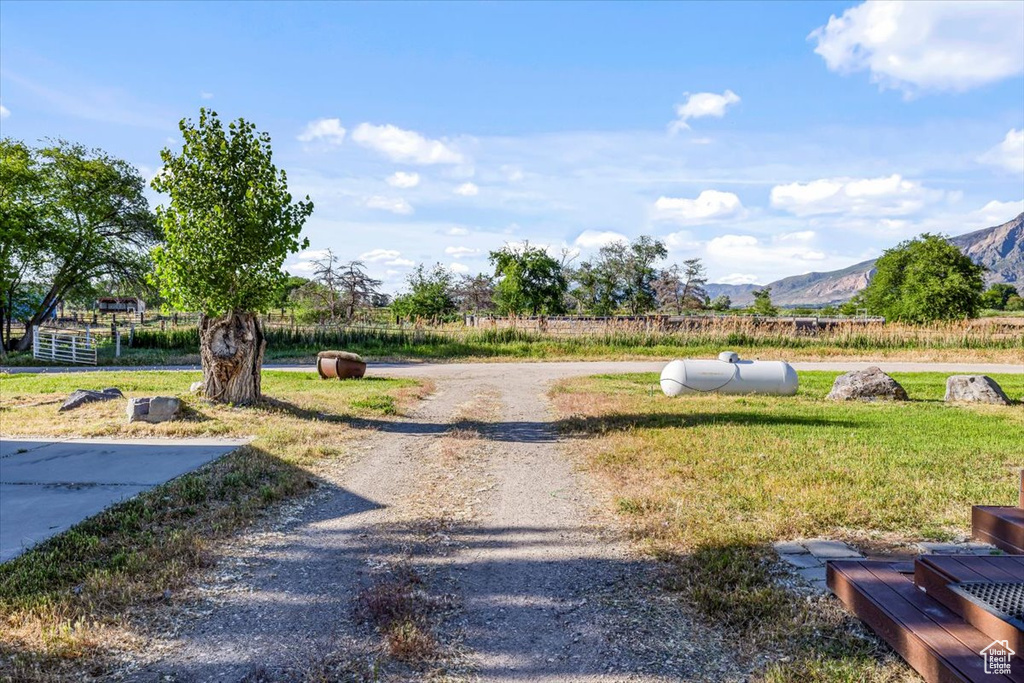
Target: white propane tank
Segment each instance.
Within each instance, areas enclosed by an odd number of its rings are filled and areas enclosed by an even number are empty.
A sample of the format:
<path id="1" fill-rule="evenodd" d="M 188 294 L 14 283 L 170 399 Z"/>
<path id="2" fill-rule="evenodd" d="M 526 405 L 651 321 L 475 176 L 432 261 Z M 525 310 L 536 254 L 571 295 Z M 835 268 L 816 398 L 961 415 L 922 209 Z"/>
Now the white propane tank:
<path id="1" fill-rule="evenodd" d="M 671 397 L 686 394 L 711 392 L 725 394 L 758 394 L 788 396 L 796 394 L 798 387 L 798 377 L 796 372 L 788 363 L 781 361 L 741 361 L 735 352 L 727 351 L 721 353 L 718 360 L 675 360 L 666 365 L 661 374 L 660 383 L 664 394 Z"/>

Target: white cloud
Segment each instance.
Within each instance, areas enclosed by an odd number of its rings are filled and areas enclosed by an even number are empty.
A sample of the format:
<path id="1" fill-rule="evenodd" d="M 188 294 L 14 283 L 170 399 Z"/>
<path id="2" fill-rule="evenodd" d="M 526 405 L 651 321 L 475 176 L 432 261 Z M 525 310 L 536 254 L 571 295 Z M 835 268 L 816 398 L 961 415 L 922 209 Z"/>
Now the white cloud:
<path id="1" fill-rule="evenodd" d="M 739 198 L 736 194 L 712 190 L 704 190 L 694 199 L 684 198 L 660 197 L 654 204 L 656 218 L 683 223 L 697 223 L 731 217 L 741 213 L 743 208 Z"/>
<path id="2" fill-rule="evenodd" d="M 670 128 L 673 132 L 690 128 L 688 121 L 692 119 L 708 117 L 722 118 L 727 108 L 740 102 L 740 97 L 730 90 L 726 90 L 721 95 L 707 92 L 701 93 L 686 93 L 688 97 L 685 103 L 676 105 L 676 113 L 678 118 L 671 124 Z"/>
<path id="3" fill-rule="evenodd" d="M 464 236 L 469 234 L 469 230 L 465 228 L 459 227 L 452 227 L 447 230 L 446 234 L 450 236 Z"/>
<path id="4" fill-rule="evenodd" d="M 518 182 L 524 179 L 524 174 L 520 167 L 506 164 L 500 167 L 500 169 L 505 175 L 505 179 L 510 182 Z"/>
<path id="5" fill-rule="evenodd" d="M 1003 141 L 985 153 L 978 159 L 983 163 L 998 166 L 1008 171 L 1018 173 L 1024 173 L 1024 130 L 1011 129 L 1006 135 Z"/>
<path id="6" fill-rule="evenodd" d="M 325 248 L 320 250 L 306 250 L 299 253 L 296 258 L 303 260 L 316 260 L 328 258 L 328 252 Z"/>
<path id="7" fill-rule="evenodd" d="M 1024 200 L 1007 202 L 994 200 L 989 202 L 979 210 L 973 213 L 969 219 L 969 224 L 988 226 L 996 226 L 1011 220 L 1018 215 L 1024 212 Z"/>
<path id="8" fill-rule="evenodd" d="M 200 95 L 201 99 L 208 100 L 212 99 L 214 97 L 214 93 L 206 92 L 205 91 L 200 93 Z"/>
<path id="9" fill-rule="evenodd" d="M 737 263 L 760 264 L 784 261 L 797 264 L 797 268 L 803 268 L 801 262 L 826 260 L 827 256 L 823 252 L 811 249 L 802 244 L 788 244 L 783 240 L 776 239 L 773 243 L 764 244 L 756 237 L 748 235 L 737 235 L 727 234 L 711 239 L 707 245 L 707 254 L 714 260 L 724 263 Z"/>
<path id="10" fill-rule="evenodd" d="M 409 172 L 397 171 L 385 180 L 391 186 L 405 189 L 417 186 L 420 182 L 420 175 L 415 172 Z"/>
<path id="11" fill-rule="evenodd" d="M 841 213 L 868 216 L 887 216 L 912 214 L 920 210 L 926 205 L 948 198 L 946 192 L 924 188 L 919 182 L 907 180 L 898 174 L 886 177 L 863 179 L 842 178 L 814 180 L 808 183 L 792 183 L 773 187 L 770 194 L 771 206 L 801 216 Z"/>
<path id="12" fill-rule="evenodd" d="M 807 230 L 805 231 L 800 231 L 780 234 L 777 239 L 780 241 L 790 241 L 807 242 L 815 239 L 816 235 L 815 231 L 811 230 Z"/>
<path id="13" fill-rule="evenodd" d="M 454 193 L 463 196 L 476 196 L 479 192 L 479 187 L 475 184 L 471 182 L 467 182 L 461 185 L 460 185 L 453 190 Z"/>
<path id="14" fill-rule="evenodd" d="M 451 263 L 448 267 L 451 272 L 458 274 L 465 274 L 469 272 L 470 268 L 464 264 L 460 263 Z"/>
<path id="15" fill-rule="evenodd" d="M 377 248 L 359 255 L 358 260 L 369 263 L 380 264 L 387 266 L 406 267 L 410 267 L 416 264 L 412 260 L 401 258 L 401 253 L 396 250 Z"/>
<path id="16" fill-rule="evenodd" d="M 346 134 L 346 130 L 341 124 L 339 118 L 321 118 L 308 123 L 301 133 L 297 137 L 298 141 L 305 142 L 323 141 L 328 144 L 335 145 L 341 144 Z"/>
<path id="17" fill-rule="evenodd" d="M 698 249 L 703 244 L 695 238 L 689 231 L 684 230 L 669 234 L 663 238 L 663 241 L 670 251 L 678 251 Z"/>
<path id="18" fill-rule="evenodd" d="M 881 88 L 899 89 L 909 96 L 924 90 L 961 92 L 1024 73 L 1024 2 L 935 2 L 898 0 L 894 1 L 869 0 L 862 4 L 848 9 L 839 17 L 831 16 L 826 25 L 813 31 L 808 37 L 817 41 L 816 51 L 825 61 L 829 69 L 841 73 L 868 71 Z"/>
<path id="19" fill-rule="evenodd" d="M 4 119 L 10 116 L 10 110 L 4 106 L 0 104 L 0 119 Z"/>
<path id="20" fill-rule="evenodd" d="M 445 248 L 445 254 L 457 259 L 479 253 L 479 249 L 475 249 L 466 247 L 450 247 Z"/>
<path id="21" fill-rule="evenodd" d="M 716 279 L 716 282 L 722 284 L 738 285 L 743 284 L 759 284 L 759 279 L 757 276 L 750 274 L 733 273 Z"/>
<path id="22" fill-rule="evenodd" d="M 624 235 L 620 233 L 612 231 L 588 230 L 583 231 L 574 241 L 574 245 L 581 248 L 590 249 L 599 248 L 615 242 L 628 242 L 628 238 Z"/>
<path id="23" fill-rule="evenodd" d="M 422 164 L 462 164 L 464 160 L 462 155 L 453 149 L 444 141 L 427 139 L 415 131 L 404 130 L 390 124 L 378 126 L 363 122 L 357 126 L 352 133 L 352 139 L 359 144 L 384 154 L 395 161 Z"/>
<path id="24" fill-rule="evenodd" d="M 368 208 L 383 210 L 402 215 L 408 215 L 413 213 L 413 207 L 403 198 L 379 196 L 373 196 L 368 198 L 364 201 L 364 205 Z"/>

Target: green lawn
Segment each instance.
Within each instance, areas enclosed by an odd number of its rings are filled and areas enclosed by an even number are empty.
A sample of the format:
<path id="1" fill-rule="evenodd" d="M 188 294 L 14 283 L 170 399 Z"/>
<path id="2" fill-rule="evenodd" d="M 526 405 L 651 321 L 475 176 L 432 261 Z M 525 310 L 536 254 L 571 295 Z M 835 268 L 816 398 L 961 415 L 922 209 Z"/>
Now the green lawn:
<path id="1" fill-rule="evenodd" d="M 555 399 L 566 415 L 562 428 L 583 438 L 599 437 L 593 468 L 615 481 L 619 508 L 645 528 L 644 539 L 689 545 L 726 541 L 762 541 L 827 533 L 893 532 L 912 538 L 944 538 L 968 532 L 971 503 L 1012 503 L 1016 498 L 1016 470 L 1024 465 L 1024 406 L 948 406 L 942 402 L 946 375 L 935 373 L 893 374 L 914 400 L 906 403 L 831 402 L 824 399 L 839 372 L 803 372 L 797 397 L 703 395 L 668 398 L 661 394 L 656 374 L 605 376 L 567 381 L 555 389 Z M 1024 396 L 1024 375 L 995 376 L 1011 398 Z"/>
<path id="2" fill-rule="evenodd" d="M 830 598 L 804 599 L 784 588 L 770 541 L 822 535 L 843 538 L 877 550 L 921 539 L 946 539 L 969 534 L 971 504 L 1013 504 L 1017 499 L 1018 471 L 1024 464 L 1024 406 L 949 406 L 942 403 L 946 374 L 894 374 L 914 400 L 906 403 L 835 403 L 824 399 L 838 372 L 803 372 L 799 394 L 793 397 L 717 396 L 664 397 L 655 374 L 603 376 L 564 381 L 552 390 L 563 432 L 573 438 L 589 469 L 614 492 L 614 505 L 636 539 L 652 553 L 666 560 L 667 585 L 712 626 L 729 630 L 742 650 L 769 659 L 754 675 L 757 680 L 780 682 L 836 681 L 885 683 L 918 680 L 913 671 Z M 1024 375 L 994 376 L 1012 398 L 1024 397 Z"/>

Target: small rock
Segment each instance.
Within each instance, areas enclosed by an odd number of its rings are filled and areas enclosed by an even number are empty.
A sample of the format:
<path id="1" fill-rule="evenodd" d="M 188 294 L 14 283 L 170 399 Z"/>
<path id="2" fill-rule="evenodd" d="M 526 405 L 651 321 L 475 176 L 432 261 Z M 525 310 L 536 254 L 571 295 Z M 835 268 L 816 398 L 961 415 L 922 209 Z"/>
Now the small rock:
<path id="1" fill-rule="evenodd" d="M 58 412 L 74 409 L 85 403 L 96 401 L 112 400 L 118 398 L 123 398 L 122 392 L 116 388 L 106 388 L 102 391 L 84 390 L 80 389 L 76 390 L 68 397 L 60 408 Z"/>
<path id="2" fill-rule="evenodd" d="M 129 423 L 133 422 L 142 421 L 153 423 L 157 423 L 175 419 L 179 416 L 181 405 L 180 400 L 176 398 L 159 396 L 150 398 L 138 398 L 128 399 L 127 414 Z"/>
<path id="3" fill-rule="evenodd" d="M 1003 405 L 1010 405 L 1011 401 L 998 384 L 988 376 L 980 375 L 954 375 L 947 378 L 945 398 L 945 402 L 973 402 Z"/>
<path id="4" fill-rule="evenodd" d="M 904 401 L 908 400 L 908 396 L 904 388 L 897 382 L 877 367 L 870 367 L 864 370 L 849 372 L 837 377 L 832 389 L 826 398 L 834 400 L 891 400 Z"/>

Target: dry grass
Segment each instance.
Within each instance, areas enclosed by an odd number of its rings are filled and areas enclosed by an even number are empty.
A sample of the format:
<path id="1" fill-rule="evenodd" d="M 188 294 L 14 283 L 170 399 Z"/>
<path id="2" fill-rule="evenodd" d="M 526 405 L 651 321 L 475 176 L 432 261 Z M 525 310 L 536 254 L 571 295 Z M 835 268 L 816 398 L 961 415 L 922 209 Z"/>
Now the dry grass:
<path id="1" fill-rule="evenodd" d="M 358 617 L 374 626 L 383 637 L 388 654 L 396 660 L 410 664 L 425 664 L 440 656 L 441 648 L 433 632 L 436 617 L 451 606 L 450 598 L 431 596 L 425 589 L 424 582 L 414 568 L 406 563 L 399 563 L 389 567 L 386 572 L 378 576 L 372 585 L 362 591 L 357 600 L 356 613 Z"/>
<path id="2" fill-rule="evenodd" d="M 34 375 L 0 376 L 0 415 L 4 435 L 117 436 L 252 436 L 251 444 L 213 463 L 116 506 L 0 566 L 0 680 L 82 680 L 91 675 L 102 677 L 115 653 L 135 649 L 145 642 L 147 623 L 160 618 L 162 606 L 173 601 L 195 572 L 208 564 L 215 543 L 245 525 L 276 502 L 317 487 L 319 469 L 339 462 L 356 430 L 350 425 L 358 418 L 393 414 L 425 388 L 406 379 L 334 383 L 295 373 L 264 373 L 264 393 L 273 398 L 257 408 L 213 406 L 193 397 L 183 397 L 189 412 L 185 421 L 155 425 L 125 422 L 123 401 L 89 404 L 57 417 L 58 401 L 75 388 L 121 387 L 127 395 L 180 394 L 196 378 L 188 374 L 135 372 L 64 375 Z"/>
<path id="3" fill-rule="evenodd" d="M 748 648 L 780 654 L 759 674 L 764 681 L 891 681 L 915 679 L 909 669 L 831 600 L 805 600 L 782 588 L 769 541 L 823 535 L 879 545 L 962 536 L 969 530 L 972 503 L 1011 504 L 1015 498 L 1024 423 L 1022 407 L 963 407 L 942 404 L 945 375 L 895 373 L 914 401 L 904 404 L 831 403 L 823 399 L 837 373 L 800 373 L 801 391 L 793 398 L 703 395 L 669 399 L 659 392 L 656 375 L 620 375 L 564 381 L 551 392 L 563 416 L 562 430 L 573 437 L 588 466 L 614 491 L 616 508 L 636 539 L 650 551 L 673 562 L 671 583 L 704 618 L 732 630 Z M 1024 398 L 1024 375 L 995 377 L 1011 397 Z"/>

